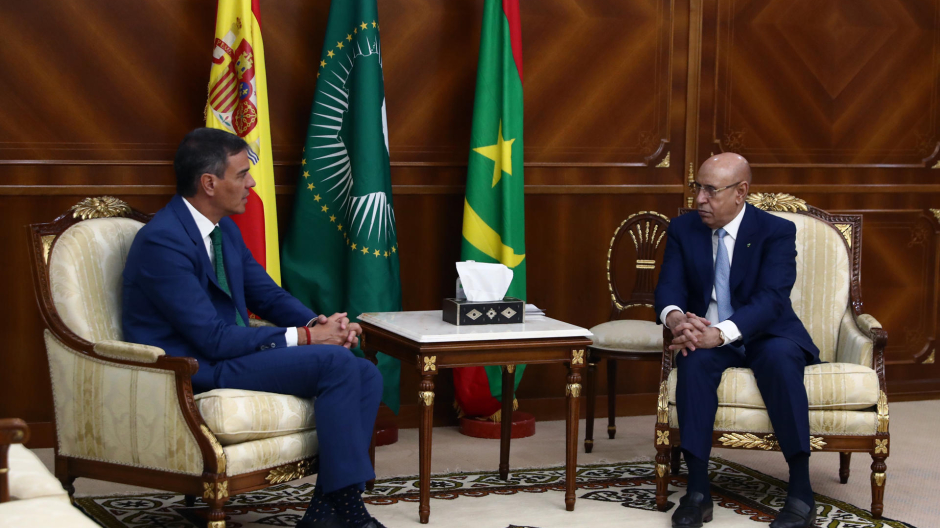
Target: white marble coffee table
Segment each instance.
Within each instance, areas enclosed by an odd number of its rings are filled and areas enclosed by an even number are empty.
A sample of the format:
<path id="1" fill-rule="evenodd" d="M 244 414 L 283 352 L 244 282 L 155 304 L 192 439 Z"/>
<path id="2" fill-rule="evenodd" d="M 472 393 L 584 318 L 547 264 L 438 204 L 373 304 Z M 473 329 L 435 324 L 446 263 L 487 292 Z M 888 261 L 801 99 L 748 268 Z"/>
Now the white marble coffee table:
<path id="1" fill-rule="evenodd" d="M 578 421 L 582 371 L 585 366 L 585 350 L 592 342 L 589 330 L 542 316 L 527 317 L 526 323 L 506 325 L 454 326 L 442 320 L 442 311 L 362 313 L 359 318 L 363 331 L 360 343 L 361 349 L 372 358 L 380 351 L 415 367 L 421 379 L 418 392 L 422 407 L 419 431 L 419 476 L 420 486 L 419 521 L 427 524 L 430 513 L 430 471 L 434 392 L 434 381 L 439 369 L 476 366 L 504 366 L 502 381 L 502 416 L 512 416 L 512 408 L 515 364 L 557 363 L 566 365 L 569 369 L 565 388 L 567 404 L 566 429 L 566 510 L 573 511 L 575 503 L 575 481 L 577 466 Z M 508 478 L 511 420 L 502 420 L 499 474 L 504 479 Z"/>

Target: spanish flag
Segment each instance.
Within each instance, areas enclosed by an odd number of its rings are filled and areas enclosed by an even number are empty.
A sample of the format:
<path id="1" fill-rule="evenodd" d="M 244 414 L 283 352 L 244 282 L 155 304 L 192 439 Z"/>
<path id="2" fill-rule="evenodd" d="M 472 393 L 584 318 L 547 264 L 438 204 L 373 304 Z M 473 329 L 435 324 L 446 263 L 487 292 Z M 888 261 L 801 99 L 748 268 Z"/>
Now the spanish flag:
<path id="1" fill-rule="evenodd" d="M 249 145 L 250 173 L 257 184 L 250 194 L 246 212 L 232 217 L 241 230 L 245 242 L 254 257 L 277 283 L 281 282 L 275 194 L 266 79 L 260 19 L 259 0 L 218 0 L 214 48 L 209 80 L 206 110 L 206 126 L 227 131 L 242 137 Z"/>

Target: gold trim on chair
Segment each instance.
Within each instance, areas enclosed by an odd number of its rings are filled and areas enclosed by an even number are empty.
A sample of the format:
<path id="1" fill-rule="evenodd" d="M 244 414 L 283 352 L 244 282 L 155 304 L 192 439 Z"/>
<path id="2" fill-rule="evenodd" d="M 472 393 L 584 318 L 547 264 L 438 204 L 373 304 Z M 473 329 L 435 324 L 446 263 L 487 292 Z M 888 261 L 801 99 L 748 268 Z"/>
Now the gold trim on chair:
<path id="1" fill-rule="evenodd" d="M 880 392 L 877 404 L 877 433 L 887 433 L 889 426 L 889 412 L 887 400 L 887 397 L 884 391 L 880 391 Z"/>
<path id="2" fill-rule="evenodd" d="M 112 196 L 102 196 L 100 197 L 88 197 L 82 200 L 77 204 L 71 207 L 74 218 L 80 218 L 84 220 L 99 218 L 123 217 L 131 213 L 132 211 L 128 204 L 122 200 Z"/>
<path id="3" fill-rule="evenodd" d="M 767 211 L 793 212 L 804 211 L 809 211 L 805 201 L 786 193 L 751 193 L 747 196 L 746 201 L 757 208 Z"/>
<path id="4" fill-rule="evenodd" d="M 304 460 L 294 464 L 289 464 L 273 468 L 265 479 L 272 484 L 276 484 L 298 479 L 303 477 L 310 473 L 310 461 Z"/>
<path id="5" fill-rule="evenodd" d="M 775 450 L 779 450 L 780 446 L 774 434 L 768 434 L 762 437 L 756 435 L 751 433 L 727 433 L 720 436 L 719 441 L 723 446 L 728 447 L 750 449 Z M 811 450 L 820 450 L 828 444 L 821 437 L 810 436 L 810 446 Z"/>
<path id="6" fill-rule="evenodd" d="M 581 390 L 581 386 L 578 382 L 573 384 L 566 384 L 566 396 L 572 396 L 576 398 L 580 396 Z"/>
<path id="7" fill-rule="evenodd" d="M 203 482 L 204 491 L 203 498 L 206 500 L 221 500 L 229 497 L 228 486 L 228 480 L 213 483 L 211 482 Z"/>
<path id="8" fill-rule="evenodd" d="M 888 439 L 875 439 L 875 445 L 874 454 L 878 454 L 882 453 L 888 455 Z"/>
<path id="9" fill-rule="evenodd" d="M 429 357 L 424 357 L 424 365 L 423 369 L 425 372 L 432 371 L 437 371 L 436 364 L 436 356 L 431 356 Z"/>
<path id="10" fill-rule="evenodd" d="M 226 457 L 223 448 L 214 435 L 210 431 L 206 425 L 202 424 L 200 427 L 203 434 L 209 441 L 216 456 L 217 468 L 217 472 L 221 474 L 226 472 Z"/>
<path id="11" fill-rule="evenodd" d="M 664 431 L 656 430 L 656 434 L 657 436 L 656 441 L 656 445 L 670 445 L 669 436 L 670 431 L 666 430 Z"/>
<path id="12" fill-rule="evenodd" d="M 886 474 L 883 472 L 877 472 L 873 474 L 873 479 L 875 483 L 878 487 L 883 487 L 886 479 Z"/>
<path id="13" fill-rule="evenodd" d="M 662 381 L 660 385 L 657 408 L 657 423 L 662 424 L 668 424 L 669 415 L 668 402 L 668 386 L 667 381 Z"/>

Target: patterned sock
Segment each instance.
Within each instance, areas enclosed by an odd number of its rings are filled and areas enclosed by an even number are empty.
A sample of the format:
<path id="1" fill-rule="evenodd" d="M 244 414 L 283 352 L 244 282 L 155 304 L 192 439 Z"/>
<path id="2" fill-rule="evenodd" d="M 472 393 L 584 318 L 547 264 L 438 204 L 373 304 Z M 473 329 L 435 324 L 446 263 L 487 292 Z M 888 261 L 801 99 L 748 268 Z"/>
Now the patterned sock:
<path id="1" fill-rule="evenodd" d="M 330 503 L 337 514 L 345 520 L 353 527 L 365 526 L 372 518 L 366 509 L 363 501 L 361 497 L 361 493 L 356 485 L 352 485 L 341 489 L 325 494 L 325 499 Z"/>
<path id="2" fill-rule="evenodd" d="M 684 449 L 681 449 L 689 471 L 689 476 L 687 492 L 689 493 L 698 492 L 702 493 L 706 498 L 710 498 L 710 484 L 708 474 L 708 460 L 699 458 Z"/>
<path id="3" fill-rule="evenodd" d="M 788 460 L 790 478 L 789 480 L 788 495 L 801 500 L 810 506 L 814 503 L 814 495 L 811 486 L 809 472 L 809 454 L 805 453 L 799 453 Z"/>
<path id="4" fill-rule="evenodd" d="M 325 498 L 321 487 L 318 482 L 315 487 L 313 496 L 307 510 L 298 526 L 312 525 L 313 523 L 324 522 L 328 521 L 337 517 L 337 514 L 333 507 Z"/>

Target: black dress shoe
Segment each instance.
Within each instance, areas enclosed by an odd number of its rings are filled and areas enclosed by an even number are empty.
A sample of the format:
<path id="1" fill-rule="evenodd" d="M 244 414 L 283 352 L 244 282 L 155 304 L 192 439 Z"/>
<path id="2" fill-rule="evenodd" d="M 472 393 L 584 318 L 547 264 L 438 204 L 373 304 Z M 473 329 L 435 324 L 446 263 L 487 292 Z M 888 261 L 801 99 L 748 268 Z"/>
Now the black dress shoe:
<path id="1" fill-rule="evenodd" d="M 673 528 L 701 528 L 703 524 L 711 521 L 713 516 L 713 503 L 710 496 L 706 497 L 701 492 L 688 492 L 682 498 L 678 507 L 672 517 L 672 524 Z"/>
<path id="2" fill-rule="evenodd" d="M 807 504 L 801 500 L 793 497 L 788 497 L 784 507 L 773 522 L 770 524 L 770 528 L 809 528 L 815 525 L 816 511 L 815 503 L 811 504 Z"/>

